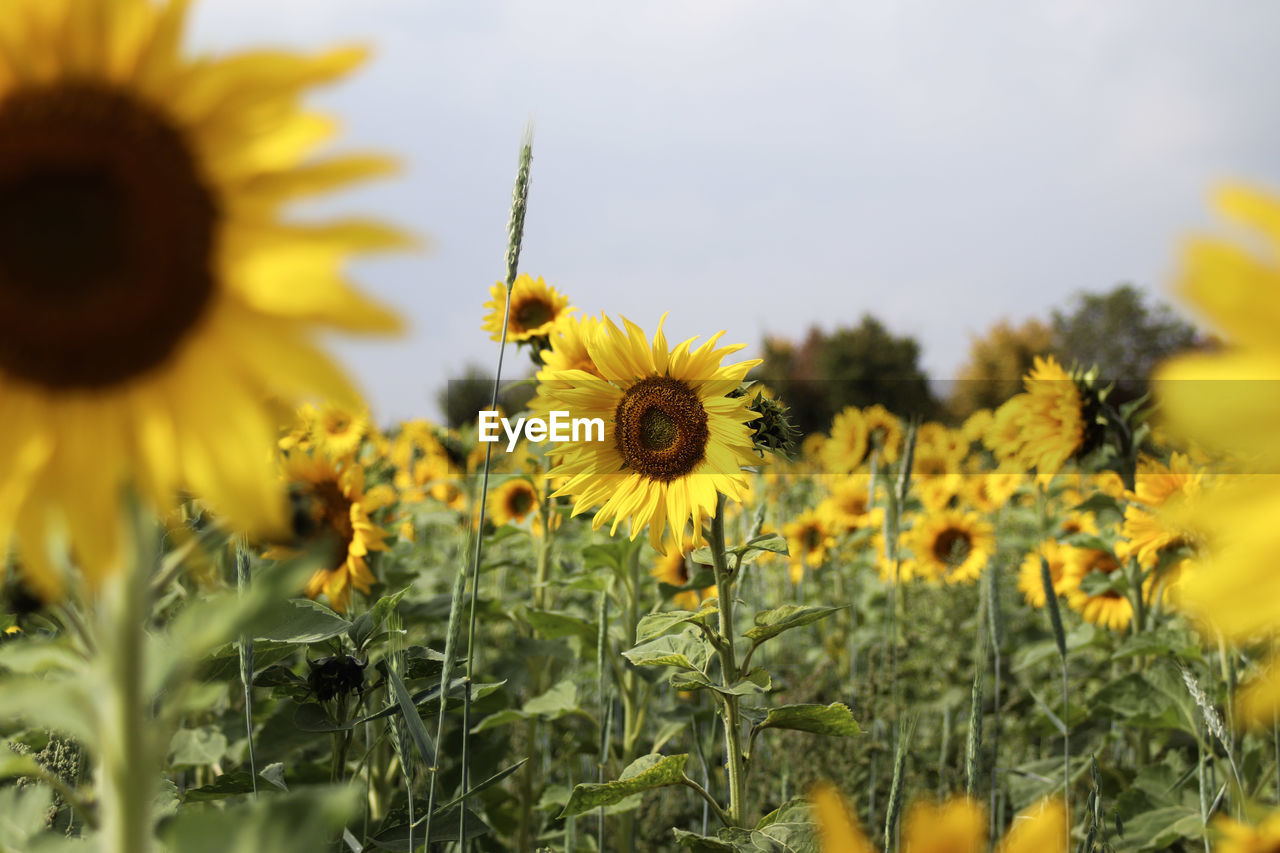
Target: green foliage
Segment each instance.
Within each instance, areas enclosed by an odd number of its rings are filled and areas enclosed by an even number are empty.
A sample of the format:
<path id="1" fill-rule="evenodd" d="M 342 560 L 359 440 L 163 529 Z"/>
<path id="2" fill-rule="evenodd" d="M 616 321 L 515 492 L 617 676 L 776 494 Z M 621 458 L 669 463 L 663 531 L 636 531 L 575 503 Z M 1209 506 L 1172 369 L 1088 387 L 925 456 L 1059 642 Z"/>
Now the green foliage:
<path id="1" fill-rule="evenodd" d="M 758 378 L 790 406 L 795 424 L 804 433 L 826 431 L 834 415 L 847 406 L 867 406 L 878 403 L 903 416 L 933 417 L 939 410 L 920 364 L 920 345 L 911 337 L 894 335 L 878 320 L 867 314 L 856 327 L 840 327 L 828 334 L 814 327 L 799 344 L 775 338 L 764 341 L 763 364 L 752 373 L 753 378 Z"/>
<path id="2" fill-rule="evenodd" d="M 1081 292 L 1067 309 L 1057 309 L 1052 314 L 1053 349 L 1069 367 L 1073 362 L 1082 366 L 1095 365 L 1103 385 L 1115 382 L 1114 402 L 1124 402 L 1140 398 L 1147 390 L 1147 380 L 1158 363 L 1175 354 L 1203 345 L 1203 341 L 1193 326 L 1176 315 L 1167 305 L 1157 302 L 1149 304 L 1145 294 L 1129 283 L 1103 293 Z"/>

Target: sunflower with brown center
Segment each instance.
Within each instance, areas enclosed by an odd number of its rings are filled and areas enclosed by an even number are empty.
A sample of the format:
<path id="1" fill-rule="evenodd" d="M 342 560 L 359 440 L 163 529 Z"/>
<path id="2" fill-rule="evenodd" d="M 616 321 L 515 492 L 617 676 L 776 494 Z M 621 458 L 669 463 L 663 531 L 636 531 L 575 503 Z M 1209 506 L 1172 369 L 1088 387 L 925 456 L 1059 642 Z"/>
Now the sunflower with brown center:
<path id="1" fill-rule="evenodd" d="M 548 475 L 568 478 L 555 494 L 575 497 L 574 516 L 598 506 L 593 525 L 596 529 L 611 519 L 614 532 L 624 519 L 630 521 L 632 539 L 647 526 L 654 550 L 664 551 L 663 534 L 669 527 L 671 543 L 681 550 L 702 539 L 702 524 L 715 515 L 718 493 L 740 502 L 748 485 L 742 467 L 758 463 L 747 423 L 758 416 L 747 409 L 747 397 L 729 397 L 758 360 L 722 365 L 723 358 L 741 349 L 743 345 L 715 348 L 722 332 L 695 349 L 692 338 L 670 349 L 660 324 L 651 344 L 639 326 L 624 318 L 625 331 L 606 318 L 587 339 L 587 349 L 601 376 L 579 370 L 545 371 L 538 377 L 549 408 L 569 411 L 574 418 L 598 418 L 604 423 L 603 442 L 586 438 L 556 445 L 556 463 Z"/>
<path id="2" fill-rule="evenodd" d="M 310 340 L 316 326 L 363 331 L 393 331 L 399 321 L 350 289 L 341 272 L 350 252 L 404 246 L 400 233 L 368 222 L 309 225 L 287 221 L 281 214 L 289 202 L 388 171 L 388 161 L 370 155 L 309 160 L 332 124 L 300 107 L 305 90 L 344 75 L 364 58 L 357 49 L 310 56 L 271 51 L 227 58 L 186 58 L 180 49 L 188 3 L 132 0 L 9 0 L 0 11 L 0 410 L 6 414 L 0 430 L 0 553 L 15 533 L 30 578 L 49 598 L 59 596 L 65 580 L 45 551 L 54 531 L 64 531 L 75 562 L 94 585 L 122 565 L 121 493 L 127 482 L 162 513 L 181 489 L 198 495 L 234 526 L 258 535 L 287 529 L 286 497 L 268 462 L 278 435 L 277 410 L 265 401 L 312 395 L 350 402 L 357 400 L 344 377 Z"/>
<path id="3" fill-rule="evenodd" d="M 506 338 L 508 342 L 520 342 L 550 335 L 558 320 L 575 310 L 568 304 L 568 298 L 551 287 L 540 277 L 535 280 L 527 274 L 520 274 L 516 279 L 510 293 L 510 311 L 507 315 Z M 482 329 L 489 332 L 493 341 L 502 341 L 503 321 L 507 297 L 505 285 L 500 281 L 491 286 L 491 300 L 483 305 L 490 311 L 483 320 Z"/>
<path id="4" fill-rule="evenodd" d="M 975 513 L 949 510 L 930 514 L 917 522 L 910 534 L 916 572 L 927 578 L 952 584 L 972 582 L 978 579 L 995 549 L 995 543 L 992 526 Z"/>
<path id="5" fill-rule="evenodd" d="M 869 451 L 878 450 L 884 462 L 892 463 L 896 461 L 901 451 L 903 440 L 903 431 L 900 420 L 881 405 L 875 404 L 862 410 L 863 419 L 867 429 L 869 447 Z"/>
<path id="6" fill-rule="evenodd" d="M 792 521 L 783 525 L 783 534 L 787 540 L 790 563 L 790 576 L 793 583 L 797 583 L 803 578 L 806 568 L 811 570 L 821 568 L 836 544 L 826 514 L 813 509 L 807 509 Z"/>
<path id="7" fill-rule="evenodd" d="M 1021 565 L 1018 578 L 1018 588 L 1027 603 L 1036 608 L 1043 608 L 1047 601 L 1043 584 L 1041 558 L 1046 562 L 1049 568 L 1052 585 L 1055 595 L 1062 595 L 1066 593 L 1070 581 L 1064 578 L 1067 556 L 1073 549 L 1052 539 L 1048 539 L 1040 543 L 1039 548 L 1028 553 Z"/>
<path id="8" fill-rule="evenodd" d="M 307 596 L 314 599 L 324 594 L 335 611 L 346 612 L 349 606 L 352 587 L 368 594 L 375 580 L 365 560 L 371 551 L 386 550 L 386 533 L 369 518 L 371 514 L 395 501 L 395 492 L 388 486 L 377 486 L 366 491 L 363 467 L 353 462 L 337 464 L 331 460 L 302 453 L 293 453 L 286 456 L 281 465 L 293 499 L 294 511 L 293 525 L 296 538 L 304 541 L 324 537 L 332 543 L 334 555 L 328 568 L 318 570 L 307 583 L 305 590 Z M 269 550 L 266 556 L 276 559 L 288 558 L 296 552 L 290 547 L 280 545 Z"/>
<path id="9" fill-rule="evenodd" d="M 529 480 L 522 477 L 512 477 L 495 489 L 491 497 L 493 509 L 493 521 L 498 526 L 509 523 L 519 524 L 532 515 L 538 514 L 540 502 L 537 490 Z"/>
<path id="10" fill-rule="evenodd" d="M 842 533 L 865 527 L 879 527 L 883 518 L 883 508 L 871 506 L 870 476 L 854 476 L 841 480 L 832 488 L 831 493 L 819 506 L 819 512 L 829 519 L 834 532 Z"/>
<path id="11" fill-rule="evenodd" d="M 1119 631 L 1124 630 L 1129 624 L 1133 615 L 1133 607 L 1128 597 L 1114 590 L 1091 593 L 1080 587 L 1085 578 L 1094 573 L 1101 573 L 1109 576 L 1120 570 L 1120 563 L 1111 552 L 1090 548 L 1067 548 L 1063 573 L 1063 581 L 1067 586 L 1067 605 L 1080 613 L 1087 622 Z"/>

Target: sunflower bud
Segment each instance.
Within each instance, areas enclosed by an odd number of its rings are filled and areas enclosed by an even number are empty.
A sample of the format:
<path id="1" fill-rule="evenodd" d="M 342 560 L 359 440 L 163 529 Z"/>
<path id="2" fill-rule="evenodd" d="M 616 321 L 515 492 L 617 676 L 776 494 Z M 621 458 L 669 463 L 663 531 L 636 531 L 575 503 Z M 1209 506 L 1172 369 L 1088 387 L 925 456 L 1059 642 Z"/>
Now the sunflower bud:
<path id="1" fill-rule="evenodd" d="M 763 456 L 766 450 L 788 459 L 793 459 L 801 433 L 790 420 L 790 408 L 783 402 L 765 395 L 763 391 L 757 391 L 754 398 L 748 405 L 749 410 L 758 414 L 758 418 L 750 422 L 753 431 L 752 438 L 755 449 Z M 732 396 L 747 396 L 750 384 L 745 384 L 735 391 Z"/>

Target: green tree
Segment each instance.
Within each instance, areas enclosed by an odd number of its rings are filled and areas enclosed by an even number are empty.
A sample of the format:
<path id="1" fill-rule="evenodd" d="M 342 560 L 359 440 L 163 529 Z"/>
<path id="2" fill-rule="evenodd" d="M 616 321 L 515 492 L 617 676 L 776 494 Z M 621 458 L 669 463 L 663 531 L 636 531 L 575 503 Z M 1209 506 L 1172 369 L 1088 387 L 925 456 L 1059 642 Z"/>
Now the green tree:
<path id="1" fill-rule="evenodd" d="M 488 409 L 492 394 L 493 376 L 488 370 L 474 365 L 468 365 L 459 378 L 449 380 L 446 385 L 437 392 L 436 400 L 449 428 L 456 429 L 475 427 L 479 412 Z M 513 414 L 526 409 L 535 392 L 533 384 L 527 380 L 504 381 L 498 397 L 498 405 L 506 414 Z"/>
<path id="2" fill-rule="evenodd" d="M 1067 310 L 1054 310 L 1052 320 L 1053 348 L 1068 368 L 1073 362 L 1083 367 L 1097 366 L 1101 381 L 1116 383 L 1115 398 L 1121 401 L 1136 398 L 1146 391 L 1148 378 L 1156 365 L 1171 355 L 1207 344 L 1191 324 L 1176 316 L 1170 307 L 1160 302 L 1148 303 L 1144 294 L 1132 285 L 1123 284 L 1106 293 L 1079 292 Z"/>
<path id="3" fill-rule="evenodd" d="M 878 403 L 900 415 L 935 416 L 939 408 L 919 363 L 920 346 L 912 337 L 893 335 L 878 319 L 865 314 L 858 326 L 838 328 L 829 334 L 815 327 L 811 329 L 803 342 L 797 345 L 783 339 L 767 339 L 764 345 L 764 362 L 755 374 L 778 393 L 792 408 L 796 425 L 805 433 L 826 430 L 835 414 L 847 405 L 866 406 Z"/>
<path id="4" fill-rule="evenodd" d="M 1022 389 L 1022 375 L 1032 367 L 1034 357 L 1052 352 L 1054 344 L 1053 331 L 1044 323 L 1035 319 L 1030 319 L 1016 327 L 1004 319 L 993 326 L 983 335 L 972 340 L 968 362 L 962 367 L 948 400 L 948 407 L 952 415 L 961 419 L 982 408 L 995 408 Z"/>

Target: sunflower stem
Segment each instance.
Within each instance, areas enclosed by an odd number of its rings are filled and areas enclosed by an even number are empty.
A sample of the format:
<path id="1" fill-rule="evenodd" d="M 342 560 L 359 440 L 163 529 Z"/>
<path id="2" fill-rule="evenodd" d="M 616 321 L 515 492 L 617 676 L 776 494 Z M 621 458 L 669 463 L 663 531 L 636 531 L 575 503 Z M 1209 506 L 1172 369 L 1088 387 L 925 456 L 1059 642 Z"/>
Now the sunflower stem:
<path id="1" fill-rule="evenodd" d="M 150 544 L 151 537 L 141 508 L 131 501 L 136 565 L 105 580 L 96 609 L 98 636 L 96 659 L 110 685 L 107 700 L 97 706 L 98 745 L 100 750 L 99 787 L 103 849 L 144 853 L 153 849 L 151 808 L 158 761 L 153 741 L 154 722 L 150 718 L 144 684 L 149 567 L 153 565 L 154 549 Z"/>
<path id="2" fill-rule="evenodd" d="M 722 684 L 728 689 L 739 679 L 734 642 L 733 611 L 734 602 L 733 587 L 734 579 L 729 570 L 724 536 L 725 495 L 721 493 L 717 497 L 716 511 L 710 526 L 710 546 L 717 588 L 720 643 L 717 650 L 721 664 Z M 730 798 L 727 814 L 729 826 L 739 827 L 744 825 L 745 809 L 745 757 L 742 747 L 742 730 L 739 705 L 740 697 L 726 692 L 722 707 L 722 719 L 725 727 L 726 757 Z"/>

